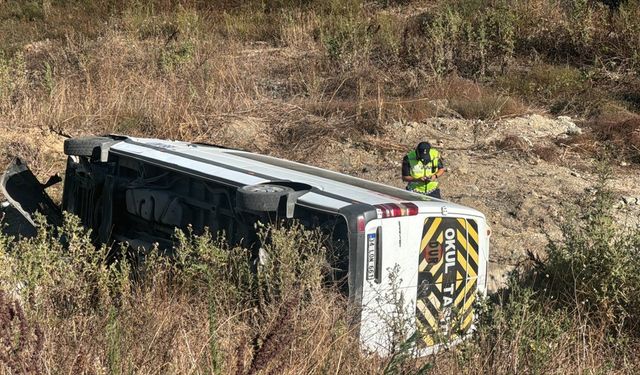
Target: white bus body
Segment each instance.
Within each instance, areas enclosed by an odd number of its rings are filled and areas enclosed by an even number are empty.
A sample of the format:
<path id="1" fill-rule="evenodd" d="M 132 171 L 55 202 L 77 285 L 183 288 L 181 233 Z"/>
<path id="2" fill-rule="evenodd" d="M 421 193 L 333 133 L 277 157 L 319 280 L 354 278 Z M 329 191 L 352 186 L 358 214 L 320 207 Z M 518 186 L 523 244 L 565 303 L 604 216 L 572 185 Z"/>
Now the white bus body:
<path id="1" fill-rule="evenodd" d="M 121 222 L 127 218 L 156 221 L 155 225 L 181 225 L 195 217 L 187 212 L 196 212 L 198 204 L 181 207 L 174 204 L 178 197 L 223 202 L 212 218 L 232 215 L 242 197 L 232 194 L 248 187 L 282 185 L 295 192 L 287 196 L 287 217 L 304 219 L 305 215 L 325 214 L 343 218 L 346 225 L 345 236 L 349 242 L 345 261 L 350 303 L 359 308 L 359 334 L 363 348 L 385 355 L 398 340 L 414 337 L 418 354 L 427 354 L 446 344 L 460 340 L 473 329 L 474 319 L 473 305 L 477 295 L 485 293 L 490 231 L 483 214 L 471 208 L 409 192 L 404 190 L 311 166 L 253 153 L 214 146 L 173 141 L 112 136 L 95 141 L 94 152 L 85 154 L 77 151 L 93 139 L 69 140 L 67 177 L 62 207 L 82 217 L 87 208 L 82 208 L 78 198 L 86 193 L 74 184 L 75 170 L 101 171 L 106 177 L 99 188 L 92 190 L 90 196 L 99 190 L 107 200 L 116 202 L 104 212 L 122 212 Z M 131 188 L 135 181 L 152 181 L 144 174 L 156 169 L 154 180 L 166 179 L 175 188 L 156 192 L 150 183 Z M 173 215 L 164 219 L 134 207 L 140 201 L 147 205 L 150 200 L 156 201 L 150 210 L 160 211 L 160 201 L 167 200 L 163 210 L 173 207 Z M 98 234 L 111 227 L 117 228 L 116 220 L 110 217 L 92 225 Z M 24 171 L 19 169 L 5 173 L 2 186 L 6 194 L 12 178 Z M 404 338 L 393 337 L 392 322 L 402 322 Z M 209 192 L 193 193 L 201 185 L 205 185 Z M 101 238 L 104 242 L 109 235 L 103 232 Z M 18 207 L 22 204 L 15 199 L 11 202 Z M 221 227 L 233 230 L 231 224 Z"/>

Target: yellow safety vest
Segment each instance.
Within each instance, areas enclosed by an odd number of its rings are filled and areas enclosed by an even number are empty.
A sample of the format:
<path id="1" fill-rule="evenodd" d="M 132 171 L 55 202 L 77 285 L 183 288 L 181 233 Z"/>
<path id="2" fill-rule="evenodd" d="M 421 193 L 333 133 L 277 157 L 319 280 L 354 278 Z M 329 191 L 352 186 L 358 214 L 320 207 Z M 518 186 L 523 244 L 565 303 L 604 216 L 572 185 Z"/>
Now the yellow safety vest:
<path id="1" fill-rule="evenodd" d="M 411 177 L 416 178 L 429 177 L 437 173 L 440 155 L 439 151 L 431 147 L 430 152 L 430 162 L 425 164 L 417 158 L 416 151 L 414 150 L 410 151 L 407 156 L 409 162 Z M 412 182 L 408 184 L 407 189 L 413 191 L 421 193 L 429 193 L 437 189 L 439 184 L 437 180 L 433 181 L 427 182 L 420 181 Z"/>

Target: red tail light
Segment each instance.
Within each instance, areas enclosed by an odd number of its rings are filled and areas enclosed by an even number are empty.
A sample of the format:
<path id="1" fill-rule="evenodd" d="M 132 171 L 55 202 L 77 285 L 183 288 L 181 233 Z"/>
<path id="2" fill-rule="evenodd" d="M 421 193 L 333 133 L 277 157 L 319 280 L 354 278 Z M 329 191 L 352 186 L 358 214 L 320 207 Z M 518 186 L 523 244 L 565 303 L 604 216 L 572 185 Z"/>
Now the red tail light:
<path id="1" fill-rule="evenodd" d="M 365 218 L 363 215 L 359 215 L 357 218 L 357 231 L 360 232 L 364 232 L 365 230 L 366 225 Z"/>
<path id="2" fill-rule="evenodd" d="M 408 216 L 414 216 L 418 214 L 418 208 L 414 203 L 404 202 L 399 204 L 383 204 L 375 205 L 377 210 L 377 214 L 378 218 L 386 218 Z"/>

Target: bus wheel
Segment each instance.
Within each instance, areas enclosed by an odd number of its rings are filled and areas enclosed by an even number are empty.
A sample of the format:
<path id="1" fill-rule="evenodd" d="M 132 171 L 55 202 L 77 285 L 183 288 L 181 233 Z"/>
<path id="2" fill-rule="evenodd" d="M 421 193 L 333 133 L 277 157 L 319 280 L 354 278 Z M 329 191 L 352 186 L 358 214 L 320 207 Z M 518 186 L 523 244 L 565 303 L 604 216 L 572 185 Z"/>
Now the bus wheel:
<path id="1" fill-rule="evenodd" d="M 77 138 L 69 138 L 64 141 L 64 153 L 69 156 L 91 157 L 97 160 L 106 161 L 108 149 L 113 144 L 117 142 L 113 139 L 108 137 L 79 137 Z"/>
<path id="2" fill-rule="evenodd" d="M 279 207 L 282 198 L 285 197 L 294 192 L 294 189 L 289 187 L 272 184 L 261 184 L 259 185 L 250 185 L 241 187 L 237 191 L 236 198 L 238 207 L 243 209 L 264 212 L 268 212 L 277 211 Z"/>

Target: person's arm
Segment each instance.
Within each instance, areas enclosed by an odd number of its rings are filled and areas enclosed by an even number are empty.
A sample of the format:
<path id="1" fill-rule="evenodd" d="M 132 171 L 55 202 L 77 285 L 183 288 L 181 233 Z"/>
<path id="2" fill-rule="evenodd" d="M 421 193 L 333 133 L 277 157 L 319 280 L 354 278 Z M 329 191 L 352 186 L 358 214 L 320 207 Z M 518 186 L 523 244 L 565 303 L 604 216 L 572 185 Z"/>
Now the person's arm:
<path id="1" fill-rule="evenodd" d="M 413 178 L 413 177 L 409 175 L 407 176 L 403 175 L 402 178 L 402 180 L 408 182 L 421 181 L 425 181 L 429 178 L 426 177 L 420 178 Z"/>
<path id="2" fill-rule="evenodd" d="M 438 168 L 437 172 L 433 175 L 431 176 L 430 180 L 433 181 L 440 177 L 445 173 L 446 169 L 445 169 L 441 158 L 438 161 Z"/>
<path id="3" fill-rule="evenodd" d="M 407 157 L 406 156 L 403 158 L 402 167 L 402 180 L 406 182 L 423 181 L 427 180 L 424 178 L 420 179 L 420 178 L 417 179 L 412 177 L 410 171 L 410 167 L 409 162 Z"/>

